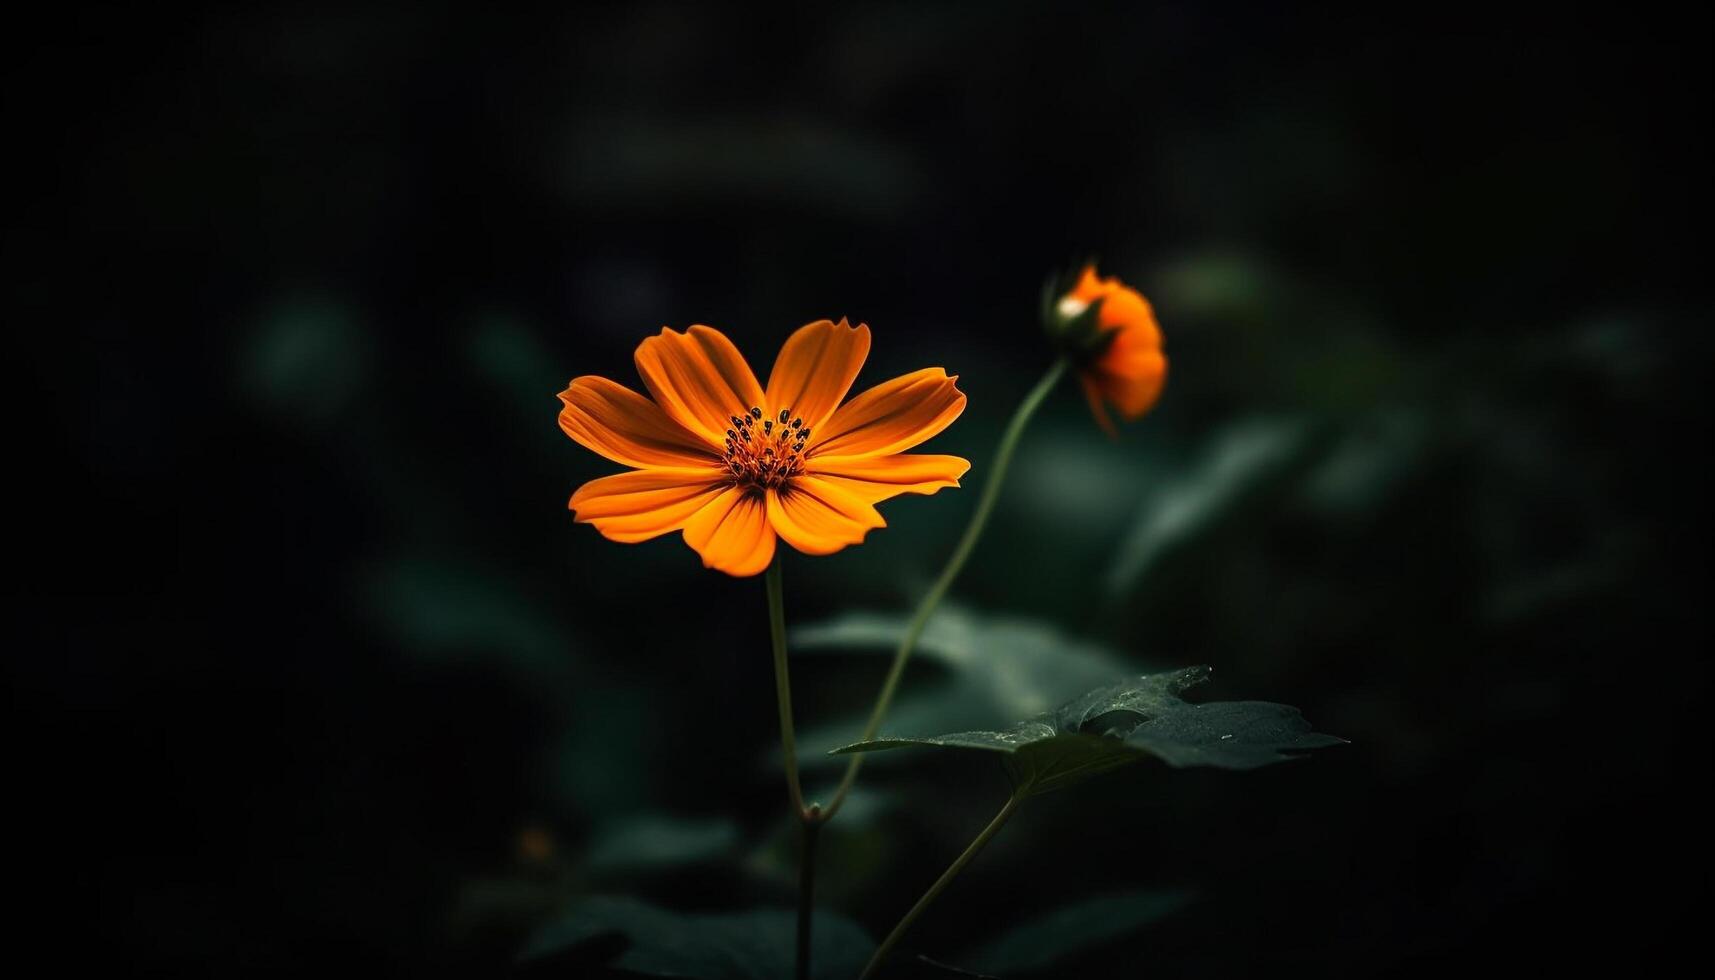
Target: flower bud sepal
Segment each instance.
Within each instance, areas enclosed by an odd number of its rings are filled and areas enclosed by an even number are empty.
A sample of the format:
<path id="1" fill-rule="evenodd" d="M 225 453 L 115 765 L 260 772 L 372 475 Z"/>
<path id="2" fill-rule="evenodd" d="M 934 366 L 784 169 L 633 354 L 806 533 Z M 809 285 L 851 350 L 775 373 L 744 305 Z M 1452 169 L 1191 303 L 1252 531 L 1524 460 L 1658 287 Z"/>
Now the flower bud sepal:
<path id="1" fill-rule="evenodd" d="M 1051 275 L 1044 284 L 1041 307 L 1041 318 L 1044 332 L 1056 350 L 1076 364 L 1085 364 L 1102 354 L 1114 339 L 1114 332 L 1100 328 L 1099 318 L 1105 296 L 1085 302 L 1070 296 L 1078 273 Z"/>

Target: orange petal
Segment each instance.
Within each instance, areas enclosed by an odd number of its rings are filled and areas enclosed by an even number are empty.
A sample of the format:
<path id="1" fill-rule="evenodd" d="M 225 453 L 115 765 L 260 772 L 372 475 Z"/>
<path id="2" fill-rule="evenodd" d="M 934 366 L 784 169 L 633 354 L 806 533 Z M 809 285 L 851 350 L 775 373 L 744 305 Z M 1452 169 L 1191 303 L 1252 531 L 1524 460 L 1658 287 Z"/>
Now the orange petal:
<path id="1" fill-rule="evenodd" d="M 1161 373 L 1164 360 L 1161 350 L 1161 335 L 1151 320 L 1137 326 L 1126 327 L 1118 330 L 1096 361 L 1096 369 L 1101 374 L 1129 378 L 1138 378 Z"/>
<path id="2" fill-rule="evenodd" d="M 608 539 L 629 543 L 644 541 L 683 527 L 688 519 L 719 494 L 725 487 L 724 472 L 712 467 L 694 468 L 648 468 L 596 479 L 585 484 L 574 493 L 569 504 L 578 522 L 592 524 Z"/>
<path id="3" fill-rule="evenodd" d="M 1092 375 L 1085 375 L 1080 378 L 1081 386 L 1093 415 L 1101 428 L 1111 438 L 1118 438 L 1118 431 L 1103 403 L 1102 384 Z"/>
<path id="4" fill-rule="evenodd" d="M 898 454 L 885 456 L 817 457 L 808 462 L 808 471 L 872 504 L 905 493 L 932 494 L 942 488 L 959 486 L 959 480 L 970 467 L 969 462 L 956 456 L 921 454 Z"/>
<path id="5" fill-rule="evenodd" d="M 1167 361 L 1157 353 L 1154 358 L 1155 370 L 1130 377 L 1104 376 L 1100 382 L 1104 395 L 1127 420 L 1136 420 L 1149 411 L 1158 399 L 1164 385 Z"/>
<path id="6" fill-rule="evenodd" d="M 836 410 L 822 429 L 817 432 L 810 448 L 811 454 L 832 456 L 883 455 L 908 449 L 934 436 L 958 417 L 966 403 L 965 395 L 956 388 L 957 376 L 949 376 L 940 368 L 927 368 L 880 384 L 862 393 Z"/>
<path id="7" fill-rule="evenodd" d="M 732 486 L 716 495 L 684 524 L 684 540 L 701 555 L 705 566 L 739 577 L 751 576 L 766 570 L 775 553 L 775 534 L 767 518 L 766 505 L 761 495 Z"/>
<path id="8" fill-rule="evenodd" d="M 861 543 L 869 530 L 885 526 L 885 521 L 870 503 L 848 490 L 816 477 L 800 476 L 780 491 L 769 491 L 767 499 L 767 518 L 780 537 L 799 551 L 814 555 L 832 554 L 849 545 Z"/>
<path id="9" fill-rule="evenodd" d="M 1160 335 L 1151 322 L 1147 328 L 1137 327 L 1121 330 L 1096 364 L 1096 373 L 1104 395 L 1128 419 L 1139 418 L 1151 408 L 1159 396 L 1164 384 L 1167 362 L 1160 348 Z"/>
<path id="10" fill-rule="evenodd" d="M 1141 343 L 1152 342 L 1156 347 L 1160 345 L 1160 332 L 1151 305 L 1140 293 L 1128 287 L 1120 286 L 1107 293 L 1097 317 L 1098 326 L 1105 330 L 1122 329 L 1139 335 L 1134 340 Z"/>
<path id="11" fill-rule="evenodd" d="M 824 423 L 848 392 L 867 356 L 870 346 L 870 331 L 866 325 L 850 326 L 844 318 L 838 324 L 825 320 L 810 323 L 796 330 L 783 346 L 771 372 L 766 393 L 770 414 L 787 408 L 794 417 L 801 417 L 812 430 Z"/>
<path id="12" fill-rule="evenodd" d="M 659 336 L 647 338 L 640 344 L 633 359 L 646 386 L 668 416 L 717 447 L 722 445 L 731 417 L 763 404 L 763 391 L 737 348 L 719 331 L 697 324 L 683 334 L 664 328 Z"/>
<path id="13" fill-rule="evenodd" d="M 1090 263 L 1085 265 L 1081 272 L 1078 283 L 1066 294 L 1067 298 L 1087 304 L 1111 291 L 1117 280 L 1113 279 L 1103 280 L 1097 275 L 1095 263 Z"/>
<path id="14" fill-rule="evenodd" d="M 566 390 L 558 394 L 564 405 L 559 417 L 560 427 L 574 440 L 609 459 L 630 466 L 711 466 L 716 458 L 710 447 L 674 422 L 655 403 L 615 382 L 593 375 L 574 379 Z"/>

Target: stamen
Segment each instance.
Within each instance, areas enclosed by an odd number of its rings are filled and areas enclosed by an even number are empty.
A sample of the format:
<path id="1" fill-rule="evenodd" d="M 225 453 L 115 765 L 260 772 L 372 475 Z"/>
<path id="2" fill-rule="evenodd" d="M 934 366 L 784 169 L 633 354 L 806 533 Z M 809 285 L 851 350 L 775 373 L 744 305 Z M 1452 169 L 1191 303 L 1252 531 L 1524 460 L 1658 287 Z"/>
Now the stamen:
<path id="1" fill-rule="evenodd" d="M 728 416 L 733 426 L 725 432 L 725 450 L 721 459 L 732 485 L 747 491 L 780 490 L 804 472 L 804 452 L 809 433 L 801 417 L 795 417 L 788 406 L 766 416 L 760 406 L 753 406 L 741 414 Z"/>

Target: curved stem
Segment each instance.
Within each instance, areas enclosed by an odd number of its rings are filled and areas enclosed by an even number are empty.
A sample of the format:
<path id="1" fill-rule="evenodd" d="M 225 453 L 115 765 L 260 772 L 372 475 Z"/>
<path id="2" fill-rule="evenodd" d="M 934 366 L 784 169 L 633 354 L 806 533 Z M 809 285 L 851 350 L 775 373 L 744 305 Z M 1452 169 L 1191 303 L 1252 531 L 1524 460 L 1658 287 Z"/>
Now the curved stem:
<path id="1" fill-rule="evenodd" d="M 889 709 L 908 660 L 930 617 L 961 571 L 986 527 L 1016 448 L 1030 420 L 1065 371 L 1067 363 L 1063 358 L 1057 360 L 1017 407 L 1004 432 L 972 517 L 946 566 L 921 601 L 898 646 L 873 710 L 859 741 L 874 739 Z M 851 755 L 842 779 L 827 808 L 823 820 L 831 819 L 843 804 L 849 793 L 865 758 L 864 752 Z"/>
<path id="2" fill-rule="evenodd" d="M 907 930 L 932 902 L 975 857 L 1003 826 L 1029 793 L 1028 785 L 1016 788 L 1004 807 L 1000 811 L 906 914 L 878 947 L 859 979 L 866 980 L 875 974 Z"/>
<path id="3" fill-rule="evenodd" d="M 798 768 L 784 621 L 782 575 L 780 559 L 777 554 L 766 574 L 766 586 L 769 608 L 772 648 L 781 739 L 783 749 L 785 773 L 793 808 L 802 820 L 806 814 Z"/>

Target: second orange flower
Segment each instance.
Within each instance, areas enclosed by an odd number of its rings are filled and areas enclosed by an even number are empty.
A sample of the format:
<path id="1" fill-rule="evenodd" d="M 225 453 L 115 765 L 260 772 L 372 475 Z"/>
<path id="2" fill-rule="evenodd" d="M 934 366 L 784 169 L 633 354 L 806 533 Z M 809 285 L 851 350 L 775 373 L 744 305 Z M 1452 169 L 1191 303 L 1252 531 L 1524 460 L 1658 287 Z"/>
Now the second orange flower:
<path id="1" fill-rule="evenodd" d="M 1077 362 L 1081 383 L 1092 412 L 1100 425 L 1111 435 L 1116 431 L 1103 403 L 1111 403 L 1125 420 L 1136 420 L 1149 411 L 1160 396 L 1167 374 L 1167 361 L 1162 350 L 1162 335 L 1150 303 L 1141 293 L 1114 277 L 1100 278 L 1093 263 L 1083 268 L 1075 284 L 1060 297 L 1050 313 L 1057 325 L 1066 326 L 1088 318 L 1086 311 L 1097 304 L 1091 335 L 1065 338 L 1077 348 L 1071 353 Z"/>
<path id="2" fill-rule="evenodd" d="M 683 333 L 667 329 L 639 344 L 635 365 L 653 400 L 603 377 L 579 376 L 561 394 L 560 426 L 574 441 L 633 470 L 587 482 L 570 498 L 575 517 L 616 542 L 639 542 L 678 530 L 707 566 L 739 577 L 759 574 L 773 561 L 778 537 L 805 554 L 829 554 L 862 541 L 869 530 L 886 525 L 874 504 L 903 493 L 930 493 L 956 485 L 970 464 L 957 456 L 905 453 L 945 429 L 962 411 L 967 399 L 944 369 L 928 368 L 882 383 L 841 404 L 867 356 L 871 338 L 867 325 L 852 325 L 820 320 L 798 329 L 781 349 L 764 389 L 732 342 L 716 329 L 698 325 Z"/>

